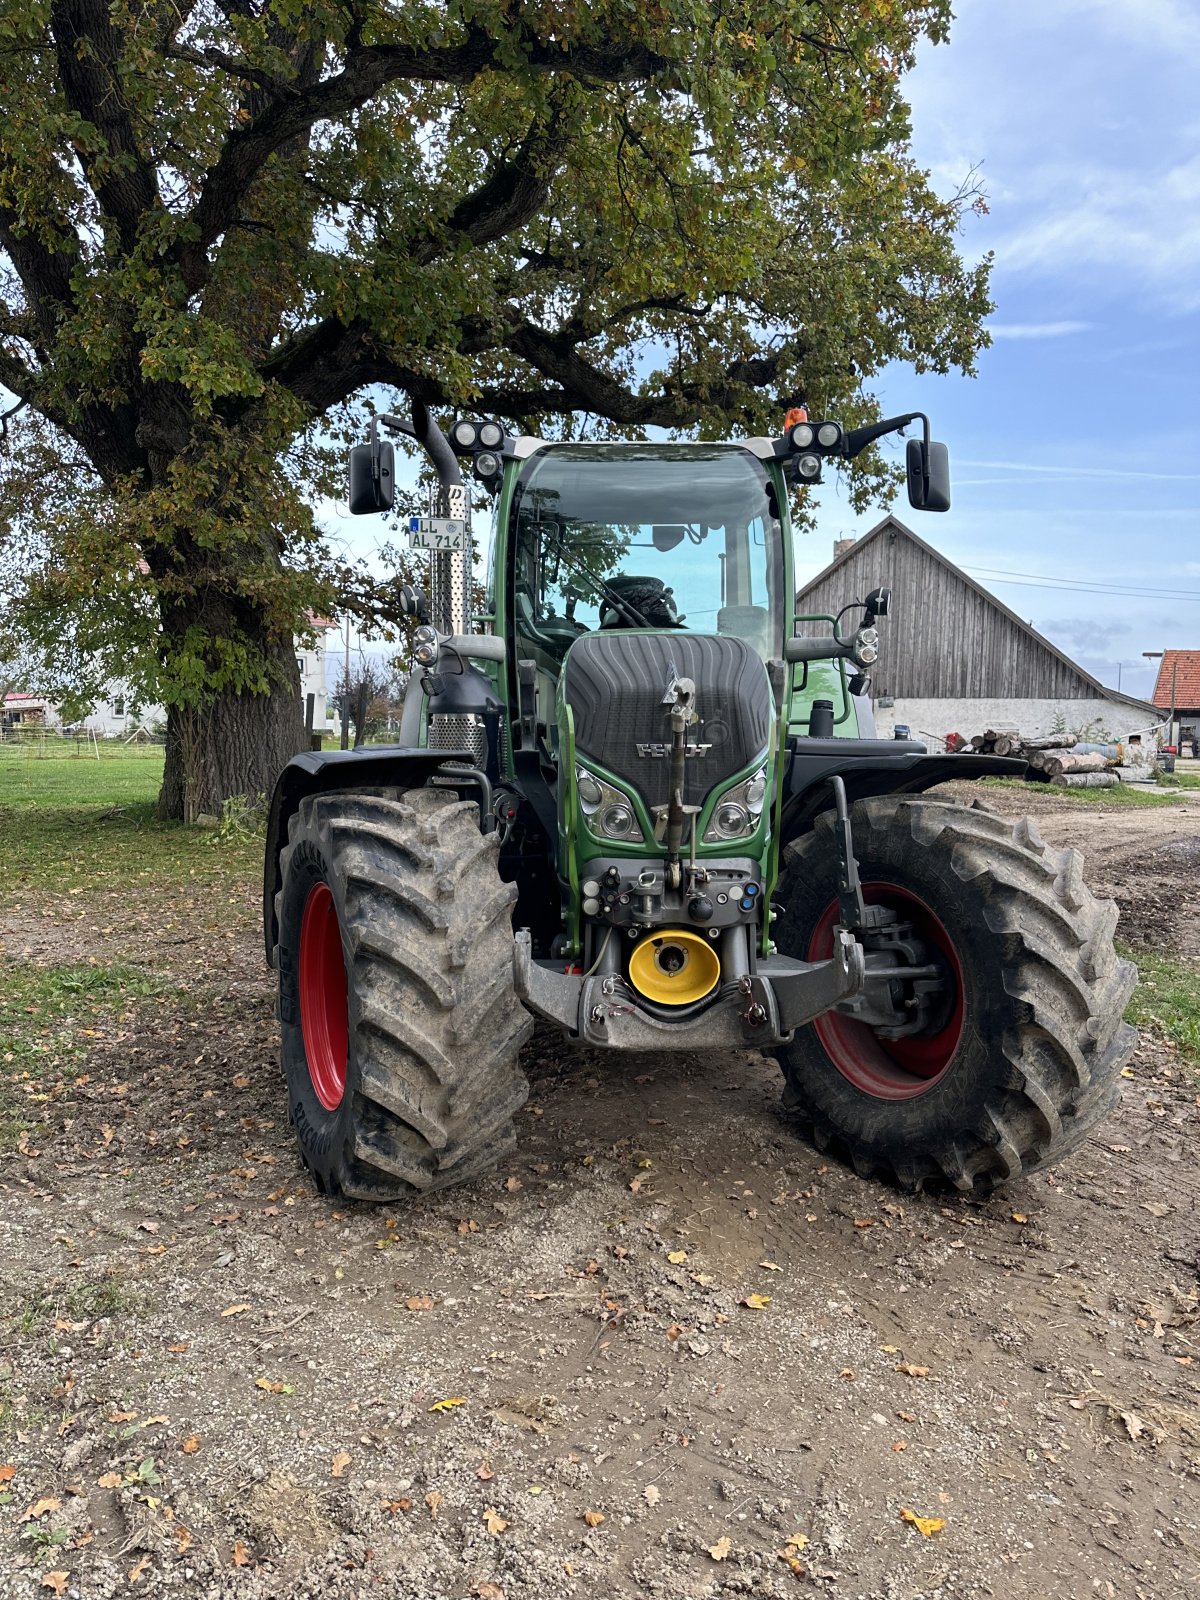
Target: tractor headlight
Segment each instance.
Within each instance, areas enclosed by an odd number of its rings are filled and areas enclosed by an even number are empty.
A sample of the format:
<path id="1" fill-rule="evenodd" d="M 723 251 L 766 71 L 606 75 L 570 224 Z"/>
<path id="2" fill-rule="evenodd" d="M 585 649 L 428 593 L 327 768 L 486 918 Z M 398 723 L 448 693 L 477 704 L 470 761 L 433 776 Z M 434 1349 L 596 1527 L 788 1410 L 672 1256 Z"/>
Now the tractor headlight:
<path id="1" fill-rule="evenodd" d="M 575 767 L 576 791 L 589 830 L 594 836 L 637 842 L 642 841 L 644 836 L 630 798 L 620 790 L 597 776 L 581 765 Z"/>
<path id="2" fill-rule="evenodd" d="M 842 435 L 842 429 L 838 424 L 826 422 L 819 425 L 817 431 L 817 442 L 823 449 L 833 449 L 841 443 Z"/>
<path id="3" fill-rule="evenodd" d="M 632 809 L 627 803 L 616 802 L 602 808 L 598 814 L 598 821 L 603 832 L 611 838 L 625 839 L 640 835 Z"/>
<path id="4" fill-rule="evenodd" d="M 451 441 L 456 450 L 462 453 L 470 452 L 475 448 L 479 437 L 479 431 L 474 422 L 468 419 L 456 421 L 451 430 Z"/>
<path id="5" fill-rule="evenodd" d="M 752 776 L 733 786 L 717 801 L 703 835 L 704 842 L 711 843 L 747 837 L 755 832 L 758 827 L 767 795 L 767 770 L 765 766 Z"/>
<path id="6" fill-rule="evenodd" d="M 812 426 L 806 423 L 799 423 L 792 428 L 790 437 L 792 448 L 796 450 L 811 448 L 814 438 L 814 430 Z"/>
<path id="7" fill-rule="evenodd" d="M 480 445 L 489 450 L 497 450 L 504 442 L 504 430 L 499 423 L 490 420 L 481 424 L 478 431 L 478 437 Z"/>
<path id="8" fill-rule="evenodd" d="M 806 480 L 816 480 L 821 474 L 821 460 L 817 455 L 805 454 L 797 457 L 796 469 L 800 477 Z"/>
<path id="9" fill-rule="evenodd" d="M 414 638 L 414 658 L 421 667 L 432 667 L 438 659 L 440 648 L 439 636 L 436 629 L 429 625 L 424 625 L 417 629 Z"/>

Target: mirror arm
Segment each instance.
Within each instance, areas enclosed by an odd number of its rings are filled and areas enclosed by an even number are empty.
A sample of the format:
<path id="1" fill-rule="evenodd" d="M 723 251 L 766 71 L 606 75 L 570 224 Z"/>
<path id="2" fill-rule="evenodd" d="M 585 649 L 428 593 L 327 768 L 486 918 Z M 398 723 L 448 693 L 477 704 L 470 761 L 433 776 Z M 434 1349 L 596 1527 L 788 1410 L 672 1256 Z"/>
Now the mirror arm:
<path id="1" fill-rule="evenodd" d="M 917 419 L 923 424 L 923 434 L 926 448 L 930 440 L 930 423 L 926 414 L 914 412 L 882 421 L 849 431 L 844 437 L 843 453 L 850 460 L 877 439 L 889 433 L 901 430 Z"/>

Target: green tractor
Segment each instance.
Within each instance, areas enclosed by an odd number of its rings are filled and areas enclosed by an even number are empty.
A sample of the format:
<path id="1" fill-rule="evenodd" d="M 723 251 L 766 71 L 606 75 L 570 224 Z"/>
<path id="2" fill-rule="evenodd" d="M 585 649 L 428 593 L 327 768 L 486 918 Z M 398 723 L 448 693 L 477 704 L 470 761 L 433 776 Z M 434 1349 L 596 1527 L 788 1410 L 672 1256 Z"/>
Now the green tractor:
<path id="1" fill-rule="evenodd" d="M 875 738 L 869 691 L 890 595 L 880 588 L 831 617 L 796 617 L 789 492 L 888 432 L 922 424 L 907 446 L 908 496 L 918 510 L 949 508 L 948 457 L 919 413 L 852 430 L 800 417 L 779 437 L 716 443 L 557 443 L 509 435 L 498 421 L 460 420 L 444 435 L 421 404 L 411 418 L 380 417 L 350 459 L 350 510 L 382 513 L 393 505 L 394 450 L 380 429 L 408 434 L 424 448 L 439 478 L 431 516 L 410 519 L 413 546 L 430 551 L 428 592 L 407 587 L 402 600 L 419 624 L 397 746 L 299 756 L 282 774 L 271 805 L 264 891 L 266 953 L 275 970 L 289 1108 L 304 1163 L 322 1192 L 378 1202 L 416 1196 L 472 1177 L 510 1152 L 527 1087 L 518 1058 L 537 1017 L 595 1051 L 760 1050 L 779 1060 L 786 1112 L 818 1147 L 907 1190 L 947 1185 L 974 1194 L 1063 1158 L 1113 1105 L 1135 1033 L 1122 1021 L 1135 971 L 1113 953 L 1116 909 L 1084 886 L 1078 853 L 1048 848 L 1033 826 L 930 794 L 944 780 L 1023 773 L 1023 763 L 998 757 L 929 755 L 919 742 Z M 495 505 L 483 604 L 473 577 L 464 461 Z"/>

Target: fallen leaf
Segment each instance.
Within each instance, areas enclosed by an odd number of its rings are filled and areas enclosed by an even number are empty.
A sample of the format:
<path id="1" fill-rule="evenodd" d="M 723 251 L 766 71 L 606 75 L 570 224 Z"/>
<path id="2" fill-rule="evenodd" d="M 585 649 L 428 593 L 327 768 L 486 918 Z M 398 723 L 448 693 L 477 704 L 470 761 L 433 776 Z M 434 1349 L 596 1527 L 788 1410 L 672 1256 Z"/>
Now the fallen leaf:
<path id="1" fill-rule="evenodd" d="M 158 1233 L 160 1229 L 160 1225 L 157 1221 L 145 1220 L 138 1224 L 140 1230 L 153 1235 Z"/>
<path id="2" fill-rule="evenodd" d="M 758 1263 L 759 1267 L 772 1272 L 779 1272 L 783 1270 L 779 1264 L 769 1260 L 763 1260 Z"/>
<path id="3" fill-rule="evenodd" d="M 184 1353 L 188 1351 L 190 1347 L 189 1343 L 185 1342 L 171 1343 L 166 1347 L 169 1353 Z"/>
<path id="4" fill-rule="evenodd" d="M 900 1453 L 906 1450 L 908 1446 L 907 1441 L 899 1440 L 892 1443 L 891 1448 L 894 1453 Z"/>
<path id="5" fill-rule="evenodd" d="M 431 1512 L 431 1520 L 437 1520 L 438 1512 L 444 1501 L 443 1495 L 438 1490 L 432 1490 L 425 1496 L 425 1503 Z"/>
<path id="6" fill-rule="evenodd" d="M 690 1273 L 691 1280 L 702 1286 L 710 1286 L 715 1280 L 714 1275 L 705 1273 Z"/>
<path id="7" fill-rule="evenodd" d="M 520 1191 L 523 1187 L 522 1181 L 517 1176 L 510 1176 L 505 1181 L 504 1186 L 507 1192 L 512 1193 Z"/>
<path id="8" fill-rule="evenodd" d="M 351 1458 L 347 1452 L 342 1451 L 335 1454 L 332 1459 L 330 1471 L 333 1478 L 342 1478 L 346 1469 L 350 1464 Z"/>
<path id="9" fill-rule="evenodd" d="M 470 1591 L 471 1595 L 476 1597 L 480 1600 L 505 1600 L 505 1595 L 500 1585 L 487 1581 L 476 1584 Z"/>
<path id="10" fill-rule="evenodd" d="M 931 1370 L 927 1366 L 905 1363 L 907 1364 L 898 1364 L 895 1368 L 896 1371 L 918 1378 L 924 1378 L 929 1376 Z"/>
<path id="11" fill-rule="evenodd" d="M 589 1528 L 597 1528 L 604 1522 L 605 1518 L 604 1513 L 594 1510 L 587 1510 L 582 1515 L 582 1519 Z"/>
<path id="12" fill-rule="evenodd" d="M 642 1180 L 640 1176 L 636 1176 L 629 1181 L 628 1187 L 631 1192 L 636 1193 L 640 1192 L 642 1185 Z"/>
<path id="13" fill-rule="evenodd" d="M 791 1551 L 799 1551 L 805 1549 L 809 1541 L 808 1535 L 798 1532 L 789 1536 L 786 1541 L 787 1548 Z"/>
<path id="14" fill-rule="evenodd" d="M 495 1474 L 488 1461 L 485 1457 L 476 1473 L 477 1478 L 483 1481 L 489 1481 L 495 1478 Z"/>
<path id="15" fill-rule="evenodd" d="M 892 1345 L 883 1345 L 880 1348 L 883 1353 L 893 1354 L 900 1353 L 900 1347 Z"/>
<path id="16" fill-rule="evenodd" d="M 118 1488 L 124 1481 L 120 1473 L 110 1471 L 103 1474 L 98 1478 L 97 1482 L 98 1486 L 106 1488 Z"/>
<path id="17" fill-rule="evenodd" d="M 688 1259 L 688 1254 L 686 1250 L 677 1250 L 668 1252 L 667 1259 L 670 1264 L 675 1265 L 680 1265 Z"/>
<path id="18" fill-rule="evenodd" d="M 765 1309 L 771 1300 L 771 1296 L 759 1293 L 749 1293 L 741 1302 L 742 1306 L 752 1309 Z"/>
<path id="19" fill-rule="evenodd" d="M 405 1497 L 393 1500 L 385 1499 L 380 1502 L 381 1507 L 393 1515 L 399 1512 L 407 1512 L 411 1507 L 411 1500 Z"/>
<path id="20" fill-rule="evenodd" d="M 681 1336 L 683 1330 L 680 1324 L 674 1323 L 666 1329 L 666 1336 L 668 1340 L 674 1342 Z"/>
<path id="21" fill-rule="evenodd" d="M 249 1549 L 243 1540 L 239 1539 L 234 1542 L 232 1557 L 232 1564 L 239 1567 L 249 1566 L 251 1559 Z"/>
<path id="22" fill-rule="evenodd" d="M 494 1536 L 502 1533 L 509 1527 L 509 1523 L 494 1508 L 488 1507 L 483 1513 L 483 1518 L 487 1531 Z"/>
<path id="23" fill-rule="evenodd" d="M 412 1296 L 405 1301 L 406 1308 L 411 1311 L 429 1310 L 434 1308 L 435 1302 L 431 1296 Z"/>
<path id="24" fill-rule="evenodd" d="M 924 1518 L 907 1508 L 902 1508 L 899 1515 L 903 1521 L 912 1525 L 926 1538 L 931 1537 L 943 1529 L 945 1525 L 945 1519 L 939 1518 Z"/>
<path id="25" fill-rule="evenodd" d="M 264 1377 L 260 1377 L 255 1380 L 255 1386 L 267 1392 L 274 1394 L 292 1394 L 293 1386 L 281 1380 L 271 1380 Z"/>
<path id="26" fill-rule="evenodd" d="M 46 1573 L 42 1576 L 40 1586 L 51 1590 L 56 1595 L 60 1596 L 65 1593 L 70 1574 L 64 1570 L 55 1570 Z"/>
<path id="27" fill-rule="evenodd" d="M 863 1218 L 853 1218 L 853 1226 L 858 1229 L 867 1229 L 876 1225 L 875 1219 Z"/>
<path id="28" fill-rule="evenodd" d="M 1029 1224 L 1030 1217 L 1026 1214 L 1014 1211 L 1011 1215 L 1011 1219 L 1018 1224 Z"/>
<path id="29" fill-rule="evenodd" d="M 1119 1410 L 1118 1414 L 1125 1428 L 1130 1439 L 1136 1441 L 1145 1431 L 1145 1425 L 1137 1414 L 1133 1411 Z"/>
<path id="30" fill-rule="evenodd" d="M 188 1528 L 181 1524 L 176 1524 L 173 1529 L 179 1553 L 185 1553 L 194 1542 L 194 1536 Z"/>
<path id="31" fill-rule="evenodd" d="M 648 1484 L 643 1491 L 643 1496 L 647 1504 L 653 1507 L 658 1505 L 661 1499 L 661 1494 L 659 1488 L 654 1484 Z"/>
<path id="32" fill-rule="evenodd" d="M 731 1537 L 721 1536 L 714 1545 L 708 1548 L 708 1553 L 714 1561 L 721 1561 L 727 1558 L 733 1549 Z"/>
<path id="33" fill-rule="evenodd" d="M 1173 1208 L 1169 1205 L 1161 1202 L 1153 1201 L 1148 1202 L 1142 1202 L 1142 1209 L 1146 1210 L 1152 1215 L 1157 1218 L 1164 1218 L 1170 1214 Z"/>
<path id="34" fill-rule="evenodd" d="M 60 1510 L 62 1502 L 57 1496 L 43 1496 L 32 1503 L 18 1519 L 19 1523 L 39 1520 L 47 1514 Z"/>
<path id="35" fill-rule="evenodd" d="M 6 1484 L 12 1481 L 16 1474 L 16 1467 L 12 1464 L 0 1465 L 0 1484 Z"/>
<path id="36" fill-rule="evenodd" d="M 151 1564 L 150 1554 L 144 1554 L 135 1565 L 127 1574 L 128 1580 L 131 1584 L 136 1583 L 141 1580 L 149 1569 Z"/>
<path id="37" fill-rule="evenodd" d="M 445 1412 L 468 1403 L 466 1397 L 450 1397 L 436 1401 L 429 1409 L 431 1413 Z"/>
<path id="38" fill-rule="evenodd" d="M 237 1303 L 227 1307 L 220 1312 L 220 1317 L 229 1317 L 242 1314 L 252 1309 L 248 1303 Z"/>
<path id="39" fill-rule="evenodd" d="M 198 1436 L 192 1435 L 187 1438 L 182 1442 L 181 1449 L 184 1454 L 194 1454 L 200 1449 L 200 1440 Z"/>
<path id="40" fill-rule="evenodd" d="M 107 1421 L 111 1424 L 118 1424 L 130 1422 L 136 1419 L 137 1415 L 136 1411 L 126 1411 L 122 1412 L 114 1412 L 108 1416 Z"/>

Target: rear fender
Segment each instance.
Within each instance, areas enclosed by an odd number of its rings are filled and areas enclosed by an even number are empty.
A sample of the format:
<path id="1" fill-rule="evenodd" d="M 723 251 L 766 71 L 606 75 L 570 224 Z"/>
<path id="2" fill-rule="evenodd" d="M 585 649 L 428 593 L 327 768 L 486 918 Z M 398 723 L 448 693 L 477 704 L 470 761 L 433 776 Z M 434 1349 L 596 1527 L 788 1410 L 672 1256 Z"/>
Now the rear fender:
<path id="1" fill-rule="evenodd" d="M 278 936 L 275 914 L 275 897 L 281 886 L 280 852 L 287 843 L 289 822 L 303 800 L 313 794 L 387 787 L 415 788 L 424 786 L 447 760 L 471 766 L 473 758 L 465 752 L 402 747 L 379 747 L 368 750 L 303 753 L 288 763 L 276 783 L 268 819 L 264 862 L 263 919 L 267 963 L 272 965 Z"/>
<path id="2" fill-rule="evenodd" d="M 849 804 L 873 795 L 919 793 L 945 782 L 977 780 L 986 777 L 1024 778 L 1028 768 L 1023 760 L 986 755 L 927 755 L 922 745 L 910 741 L 790 740 L 781 828 L 782 845 L 807 832 L 818 814 L 833 807 L 828 779 L 836 774 L 843 779 Z"/>

